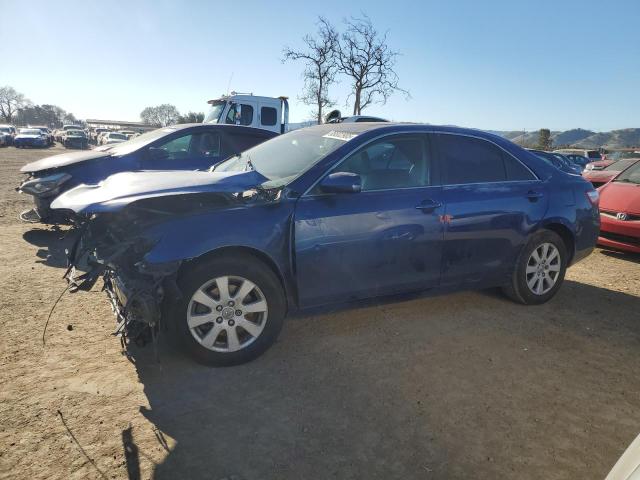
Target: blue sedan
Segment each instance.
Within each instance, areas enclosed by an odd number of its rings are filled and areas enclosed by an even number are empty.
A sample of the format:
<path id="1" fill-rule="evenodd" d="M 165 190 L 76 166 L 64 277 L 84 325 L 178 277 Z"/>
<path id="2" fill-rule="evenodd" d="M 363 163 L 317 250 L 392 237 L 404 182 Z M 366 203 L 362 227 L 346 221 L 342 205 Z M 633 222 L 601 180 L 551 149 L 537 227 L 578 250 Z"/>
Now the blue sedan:
<path id="1" fill-rule="evenodd" d="M 561 171 L 535 155 L 502 138 L 479 131 L 447 127 L 381 123 L 342 123 L 305 128 L 275 138 L 223 162 L 210 172 L 125 173 L 112 176 L 99 186 L 80 186 L 61 195 L 51 206 L 76 216 L 84 232 L 69 256 L 72 266 L 87 260 L 94 268 L 80 277 L 71 270 L 68 277 L 73 289 L 89 289 L 100 276 L 120 321 L 119 332 L 139 340 L 163 323 L 173 326 L 188 352 L 201 362 L 215 366 L 239 364 L 257 357 L 274 342 L 288 313 L 313 307 L 409 292 L 500 287 L 514 301 L 531 306 L 549 301 L 560 289 L 567 267 L 588 255 L 595 246 L 599 231 L 598 194 L 583 178 Z"/>
<path id="2" fill-rule="evenodd" d="M 184 124 L 154 130 L 123 143 L 101 147 L 90 151 L 66 153 L 49 157 L 27 164 L 20 170 L 28 176 L 17 189 L 34 197 L 35 208 L 20 214 L 24 221 L 52 223 L 67 222 L 67 217 L 59 215 L 52 215 L 49 205 L 60 194 L 80 184 L 95 184 L 118 172 L 156 170 L 204 170 L 230 156 L 252 147 L 276 135 L 275 133 L 259 129 L 229 125 L 191 124 Z"/>

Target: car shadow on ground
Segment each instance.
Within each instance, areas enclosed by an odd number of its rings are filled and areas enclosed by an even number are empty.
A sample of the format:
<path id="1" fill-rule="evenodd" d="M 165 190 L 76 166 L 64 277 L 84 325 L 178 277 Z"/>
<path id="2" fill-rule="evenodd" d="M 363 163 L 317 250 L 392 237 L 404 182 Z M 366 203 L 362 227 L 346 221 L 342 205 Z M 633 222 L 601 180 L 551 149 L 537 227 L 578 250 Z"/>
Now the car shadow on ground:
<path id="1" fill-rule="evenodd" d="M 596 389 L 602 375 L 618 376 L 628 392 L 636 391 L 637 354 L 640 343 L 640 299 L 634 296 L 567 280 L 556 298 L 544 306 L 526 307 L 509 302 L 492 291 L 419 298 L 288 320 L 278 343 L 259 359 L 238 367 L 213 369 L 197 365 L 179 351 L 169 335 L 163 335 L 157 364 L 152 348 L 129 349 L 151 408 L 140 411 L 159 430 L 158 442 L 169 454 L 155 469 L 154 478 L 268 479 L 272 478 L 538 478 L 579 477 L 585 464 L 594 477 L 602 478 L 615 461 L 597 445 L 615 441 L 607 437 L 640 429 L 634 422 L 616 417 L 621 408 L 632 409 L 640 403 L 614 389 Z M 583 364 L 592 352 L 596 356 L 605 341 L 618 357 L 599 356 L 595 368 Z M 577 466 L 564 462 L 562 449 L 575 444 L 581 447 L 566 454 L 576 458 Z M 620 371 L 620 358 L 628 357 L 629 372 Z M 176 440 L 175 448 L 169 451 L 164 435 Z M 551 355 L 535 355 L 535 349 L 543 349 Z M 592 436 L 586 425 L 599 433 Z M 536 464 L 532 477 L 529 465 Z"/>
<path id="2" fill-rule="evenodd" d="M 605 250 L 603 249 L 599 251 L 604 255 L 610 257 L 640 264 L 640 254 L 636 253 L 616 251 L 617 250 Z"/>
<path id="3" fill-rule="evenodd" d="M 76 231 L 54 227 L 50 229 L 34 229 L 27 231 L 23 234 L 23 239 L 29 243 L 39 248 L 36 254 L 39 259 L 35 263 L 40 263 L 57 268 L 67 268 L 67 259 L 65 250 L 71 247 L 76 237 Z"/>

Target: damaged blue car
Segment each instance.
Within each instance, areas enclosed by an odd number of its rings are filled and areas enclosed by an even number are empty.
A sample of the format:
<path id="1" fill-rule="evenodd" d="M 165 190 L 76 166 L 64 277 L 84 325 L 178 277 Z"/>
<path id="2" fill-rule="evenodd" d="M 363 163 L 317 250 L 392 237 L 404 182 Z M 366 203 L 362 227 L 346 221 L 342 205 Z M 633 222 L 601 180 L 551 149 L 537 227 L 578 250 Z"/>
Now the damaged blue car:
<path id="1" fill-rule="evenodd" d="M 82 233 L 69 255 L 68 281 L 73 289 L 89 289 L 100 277 L 118 318 L 118 331 L 133 340 L 142 340 L 163 326 L 175 329 L 186 350 L 198 361 L 213 366 L 234 365 L 256 358 L 274 343 L 288 313 L 312 307 L 412 292 L 499 287 L 514 301 L 532 306 L 550 300 L 560 289 L 567 267 L 588 255 L 595 246 L 599 230 L 598 193 L 584 179 L 561 171 L 505 139 L 481 131 L 425 125 L 378 123 L 343 123 L 311 127 L 284 134 L 233 157 L 206 172 L 144 172 L 115 174 L 99 185 L 81 185 L 56 198 L 51 207 L 74 217 Z M 83 274 L 75 268 L 84 264 Z"/>
<path id="2" fill-rule="evenodd" d="M 60 154 L 42 159 L 23 166 L 20 171 L 28 176 L 19 186 L 18 191 L 33 196 L 35 207 L 22 213 L 21 219 L 28 222 L 66 223 L 68 218 L 50 210 L 50 203 L 60 194 L 80 184 L 96 184 L 116 172 L 158 170 L 205 170 L 226 158 L 256 145 L 275 136 L 275 133 L 260 129 L 230 125 L 185 124 L 157 129 L 120 144 L 110 145 L 87 151 Z"/>

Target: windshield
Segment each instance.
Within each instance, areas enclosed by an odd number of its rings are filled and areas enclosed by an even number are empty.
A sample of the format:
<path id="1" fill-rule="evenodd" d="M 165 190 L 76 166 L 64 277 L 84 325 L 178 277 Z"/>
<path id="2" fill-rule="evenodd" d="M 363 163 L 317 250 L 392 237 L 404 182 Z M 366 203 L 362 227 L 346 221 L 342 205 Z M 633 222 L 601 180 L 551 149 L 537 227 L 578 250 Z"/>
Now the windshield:
<path id="1" fill-rule="evenodd" d="M 619 175 L 613 180 L 616 182 L 624 182 L 629 183 L 640 184 L 640 162 L 637 162 L 632 166 L 628 168 Z"/>
<path id="2" fill-rule="evenodd" d="M 624 170 L 635 163 L 637 161 L 635 160 L 620 160 L 608 166 L 603 169 L 603 170 L 607 170 L 620 171 Z"/>
<path id="3" fill-rule="evenodd" d="M 121 139 L 125 140 L 127 139 L 126 135 L 119 133 L 110 133 L 109 136 L 110 139 Z"/>
<path id="4" fill-rule="evenodd" d="M 599 152 L 597 151 L 588 151 L 587 154 L 588 158 L 591 159 L 601 159 L 601 156 Z"/>
<path id="5" fill-rule="evenodd" d="M 72 136 L 84 136 L 84 132 L 83 131 L 75 130 L 68 130 L 67 133 L 67 135 Z"/>
<path id="6" fill-rule="evenodd" d="M 11 133 L 11 132 L 10 128 L 6 127 L 0 127 L 0 132 Z"/>
<path id="7" fill-rule="evenodd" d="M 289 183 L 336 149 L 347 142 L 352 136 L 346 135 L 342 137 L 337 134 L 332 136 L 330 132 L 323 135 L 317 131 L 305 129 L 300 129 L 271 139 L 227 160 L 216 167 L 214 171 L 241 171 L 253 169 L 270 180 L 283 185 Z"/>
<path id="8" fill-rule="evenodd" d="M 219 123 L 221 116 L 226 105 L 226 101 L 222 100 L 212 102 L 212 105 L 205 118 L 203 123 Z"/>
<path id="9" fill-rule="evenodd" d="M 41 135 L 42 133 L 40 130 L 36 129 L 28 129 L 22 128 L 24 129 L 20 129 L 20 134 L 35 135 Z"/>

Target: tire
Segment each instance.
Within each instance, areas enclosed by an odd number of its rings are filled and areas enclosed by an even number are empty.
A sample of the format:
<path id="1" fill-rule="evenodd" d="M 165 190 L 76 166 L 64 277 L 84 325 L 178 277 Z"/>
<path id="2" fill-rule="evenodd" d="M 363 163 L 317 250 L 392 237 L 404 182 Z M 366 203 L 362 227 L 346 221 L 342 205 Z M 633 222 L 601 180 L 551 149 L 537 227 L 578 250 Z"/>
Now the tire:
<path id="1" fill-rule="evenodd" d="M 554 232 L 547 230 L 541 230 L 533 235 L 519 254 L 510 283 L 503 287 L 503 293 L 515 302 L 527 305 L 536 305 L 545 303 L 553 298 L 563 283 L 567 267 L 568 255 L 566 246 L 561 237 Z M 546 261 L 544 257 L 544 251 L 548 252 Z M 536 261 L 536 256 L 542 260 L 541 262 Z M 557 259 L 553 249 L 557 252 Z"/>
<path id="2" fill-rule="evenodd" d="M 178 280 L 178 284 L 183 294 L 182 298 L 164 307 L 164 315 L 175 329 L 183 349 L 199 363 L 217 367 L 239 365 L 250 361 L 261 355 L 275 342 L 282 327 L 286 311 L 286 303 L 282 285 L 278 278 L 269 267 L 251 255 L 233 255 L 216 257 L 201 261 L 181 274 Z M 219 297 L 218 282 L 219 278 L 227 278 L 229 298 L 238 304 L 230 304 Z M 239 309 L 263 304 L 262 299 L 266 304 L 264 312 L 249 313 Z M 252 284 L 258 289 L 253 288 L 240 298 L 238 292 L 248 279 L 247 288 Z M 202 300 L 203 289 L 209 292 L 203 304 L 194 299 L 194 295 L 198 295 L 198 300 Z M 254 332 L 260 330 L 254 337 L 242 326 L 246 326 Z M 205 315 L 209 321 L 193 328 L 194 324 L 205 321 Z M 231 337 L 235 337 L 233 344 L 240 347 L 234 351 Z"/>

